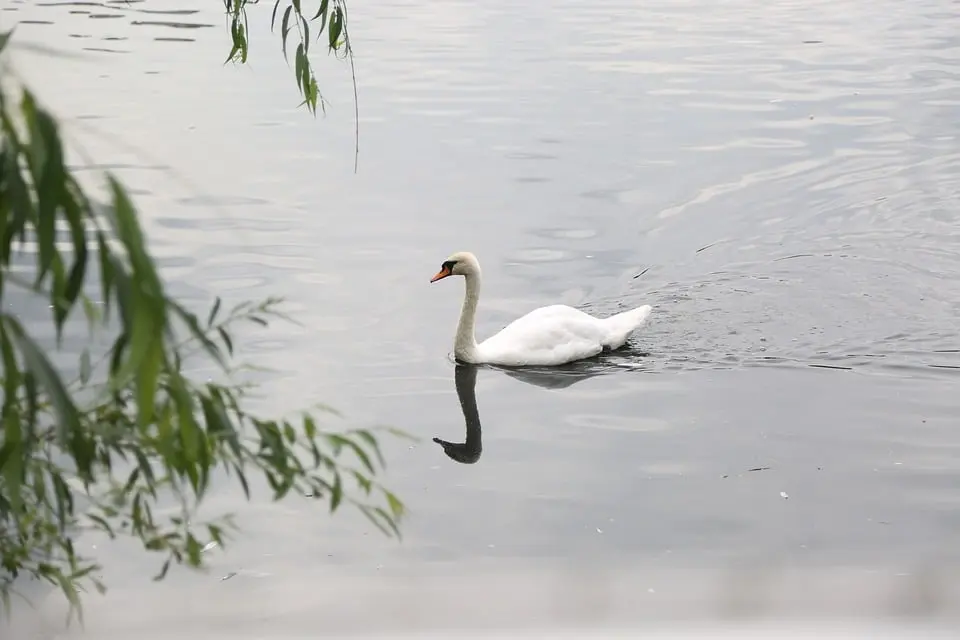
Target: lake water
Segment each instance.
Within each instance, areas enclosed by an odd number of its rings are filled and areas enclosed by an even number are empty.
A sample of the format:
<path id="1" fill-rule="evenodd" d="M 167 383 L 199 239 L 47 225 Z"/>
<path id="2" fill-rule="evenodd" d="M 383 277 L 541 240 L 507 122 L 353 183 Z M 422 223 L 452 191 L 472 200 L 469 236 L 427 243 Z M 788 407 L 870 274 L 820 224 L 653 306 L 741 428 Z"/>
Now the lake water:
<path id="1" fill-rule="evenodd" d="M 270 3 L 250 8 L 251 62 L 245 67 L 223 66 L 230 43 L 220 4 L 40 2 L 9 1 L 0 13 L 3 29 L 19 21 L 14 66 L 58 114 L 87 157 L 75 157 L 79 169 L 114 169 L 132 189 L 171 288 L 194 305 L 282 295 L 302 327 L 279 325 L 244 342 L 244 355 L 279 371 L 265 380 L 266 409 L 276 414 L 327 401 L 358 424 L 387 423 L 422 438 L 417 444 L 390 442 L 386 480 L 410 508 L 402 543 L 386 540 L 352 513 L 332 518 L 311 503 L 247 504 L 226 487 L 211 498 L 210 507 L 237 512 L 245 534 L 201 576 L 180 570 L 158 586 L 148 580 L 159 563 L 122 544 L 97 545 L 112 592 L 87 606 L 101 637 L 179 638 L 184 631 L 293 638 L 322 632 L 317 618 L 352 629 L 489 625 L 501 620 L 621 620 L 636 615 L 677 619 L 758 610 L 846 614 L 941 612 L 957 600 L 930 603 L 929 580 L 953 581 L 960 506 L 960 35 L 956 2 L 696 0 L 556 2 L 357 0 L 349 5 L 359 91 L 359 168 L 354 174 L 353 94 L 349 67 L 318 51 L 313 59 L 329 109 L 316 120 L 301 108 L 292 75 L 269 28 Z M 648 326 L 590 376 L 522 380 L 491 368 L 477 371 L 475 395 L 482 427 L 482 454 L 472 465 L 457 464 L 431 438 L 462 442 L 465 431 L 449 356 L 462 295 L 461 281 L 428 282 L 446 256 L 459 249 L 476 252 L 485 272 L 477 334 L 483 337 L 536 306 L 562 301 L 602 315 L 644 303 L 655 307 Z M 27 43 L 59 50 L 51 57 Z"/>

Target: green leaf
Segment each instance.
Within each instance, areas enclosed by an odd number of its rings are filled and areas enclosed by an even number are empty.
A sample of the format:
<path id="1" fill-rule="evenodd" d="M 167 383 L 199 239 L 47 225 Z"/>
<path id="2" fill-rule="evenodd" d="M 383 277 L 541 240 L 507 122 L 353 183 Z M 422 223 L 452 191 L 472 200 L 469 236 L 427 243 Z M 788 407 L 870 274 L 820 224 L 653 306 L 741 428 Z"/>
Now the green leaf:
<path id="1" fill-rule="evenodd" d="M 168 572 L 171 562 L 172 558 L 168 558 L 163 564 L 160 571 L 153 579 L 155 581 L 159 581 L 163 580 Z"/>
<path id="2" fill-rule="evenodd" d="M 211 539 L 215 543 L 222 548 L 224 545 L 224 537 L 221 528 L 215 525 L 208 525 L 208 531 Z"/>
<path id="3" fill-rule="evenodd" d="M 304 55 L 304 64 L 301 70 L 300 82 L 301 88 L 301 93 L 309 100 L 309 89 L 311 82 L 311 70 L 309 60 L 308 61 Z M 311 103 L 311 109 L 313 106 Z"/>
<path id="4" fill-rule="evenodd" d="M 303 70 L 305 65 L 303 44 L 302 42 L 296 47 L 295 62 L 295 74 L 299 84 L 300 83 Z"/>
<path id="5" fill-rule="evenodd" d="M 134 274 L 141 289 L 148 291 L 153 296 L 159 296 L 162 292 L 162 287 L 152 261 L 147 254 L 146 246 L 135 208 L 130 200 L 126 191 L 118 181 L 112 176 L 108 176 L 108 182 L 111 190 L 113 207 L 113 214 L 112 219 L 118 236 L 129 255 Z"/>
<path id="6" fill-rule="evenodd" d="M 352 474 L 363 492 L 367 495 L 370 494 L 373 486 L 371 480 L 358 471 L 352 469 Z"/>
<path id="7" fill-rule="evenodd" d="M 92 521 L 108 535 L 111 539 L 115 539 L 115 533 L 112 528 L 107 521 L 103 518 L 94 514 L 87 514 L 87 517 Z"/>
<path id="8" fill-rule="evenodd" d="M 56 209 L 59 202 L 62 185 L 62 165 L 58 166 L 61 152 L 56 127 L 45 113 L 37 107 L 34 97 L 29 91 L 24 91 L 21 103 L 21 110 L 29 131 L 29 153 L 26 157 L 35 187 L 34 191 L 38 205 L 35 226 L 38 248 L 38 265 L 36 283 L 43 281 L 57 253 L 55 243 L 55 229 Z"/>
<path id="9" fill-rule="evenodd" d="M 339 6 L 335 6 L 331 14 L 328 34 L 329 50 L 336 50 L 338 47 L 338 41 L 343 28 L 343 16 L 341 8 Z"/>
<path id="10" fill-rule="evenodd" d="M 61 571 L 57 570 L 55 574 L 57 583 L 67 599 L 70 606 L 68 613 L 68 620 L 75 614 L 82 623 L 82 612 L 76 587 Z"/>
<path id="11" fill-rule="evenodd" d="M 394 518 L 400 518 L 404 512 L 404 507 L 401 501 L 392 493 L 390 491 L 384 490 L 384 494 L 387 499 L 391 511 Z"/>
<path id="12" fill-rule="evenodd" d="M 94 327 L 100 324 L 102 320 L 101 316 L 94 303 L 88 296 L 82 296 L 84 314 L 87 320 L 89 331 L 89 335 L 92 339 L 94 332 Z"/>
<path id="13" fill-rule="evenodd" d="M 245 475 L 239 465 L 236 465 L 235 468 L 245 496 L 248 501 L 250 497 L 250 492 L 247 480 Z"/>
<path id="14" fill-rule="evenodd" d="M 274 4 L 271 16 L 271 31 L 273 31 L 275 25 L 275 21 L 278 7 L 279 7 L 279 0 L 276 0 Z"/>
<path id="15" fill-rule="evenodd" d="M 289 20 L 292 10 L 292 5 L 287 7 L 284 13 L 281 30 L 283 52 L 285 60 L 287 60 L 287 35 L 289 31 Z"/>
<path id="16" fill-rule="evenodd" d="M 91 360 L 89 350 L 85 348 L 82 352 L 80 360 L 80 380 L 83 385 L 87 384 L 91 375 Z"/>
<path id="17" fill-rule="evenodd" d="M 164 367 L 163 342 L 155 337 L 151 339 L 146 336 L 145 332 L 138 332 L 134 331 L 134 340 L 148 341 L 140 350 L 143 354 L 137 374 L 137 396 L 138 422 L 141 426 L 145 426 L 152 422 L 156 403 L 155 399 L 161 371 Z M 134 341 L 134 352 L 137 352 L 138 343 Z"/>
<path id="18" fill-rule="evenodd" d="M 363 439 L 374 452 L 381 467 L 385 467 L 386 464 L 378 443 L 375 437 L 370 432 L 363 430 L 358 430 L 353 432 L 359 437 Z"/>
<path id="19" fill-rule="evenodd" d="M 226 368 L 227 363 L 218 347 L 206 334 L 197 320 L 196 316 L 187 310 L 179 303 L 173 300 L 169 300 L 168 302 L 172 311 L 187 327 L 192 338 L 196 339 L 203 347 L 207 354 L 214 358 L 214 359 L 219 366 Z"/>
<path id="20" fill-rule="evenodd" d="M 3 365 L 3 381 L 4 385 L 3 408 L 3 416 L 16 416 L 18 411 L 18 395 L 22 379 L 12 341 L 0 324 L 0 351 L 2 351 Z"/>
<path id="21" fill-rule="evenodd" d="M 107 239 L 103 232 L 97 232 L 98 255 L 100 266 L 101 293 L 104 306 L 104 321 L 109 319 L 110 303 L 115 284 L 115 276 L 111 259 L 111 252 L 107 243 Z"/>
<path id="22" fill-rule="evenodd" d="M 73 495 L 63 478 L 59 473 L 52 473 L 52 480 L 56 504 L 56 512 L 58 520 L 58 524 L 61 530 L 65 529 L 68 516 L 73 513 Z"/>
<path id="23" fill-rule="evenodd" d="M 64 193 L 63 204 L 64 213 L 69 225 L 73 244 L 74 258 L 64 294 L 68 312 L 72 307 L 80 294 L 86 274 L 88 254 L 88 246 L 86 230 L 80 204 L 69 193 Z"/>
<path id="24" fill-rule="evenodd" d="M 82 478 L 89 478 L 93 454 L 93 448 L 81 425 L 78 412 L 60 377 L 43 352 L 25 332 L 19 322 L 14 318 L 6 314 L 1 314 L 0 321 L 7 333 L 11 336 L 23 358 L 25 365 L 44 388 L 52 403 L 57 416 L 57 432 L 60 443 L 64 446 L 68 446 L 75 457 L 78 472 Z"/>
<path id="25" fill-rule="evenodd" d="M 148 254 L 135 210 L 126 192 L 111 175 L 108 179 L 113 195 L 113 220 L 115 229 L 129 256 L 132 268 L 132 282 L 126 294 L 122 285 L 118 286 L 122 306 L 126 312 L 123 319 L 125 329 L 130 332 L 130 354 L 121 370 L 111 382 L 114 386 L 123 384 L 127 378 L 137 372 L 138 392 L 141 403 L 154 397 L 162 353 L 162 342 L 159 338 L 165 329 L 165 299 L 162 286 L 154 265 Z M 152 415 L 153 408 L 151 403 L 140 406 L 140 419 L 145 423 Z M 122 275 L 122 268 L 114 268 L 115 275 Z M 115 267 L 120 266 L 114 258 Z"/>
<path id="26" fill-rule="evenodd" d="M 138 466 L 133 469 L 128 478 L 122 490 L 123 495 L 128 495 L 131 491 L 142 473 L 142 469 Z"/>
<path id="27" fill-rule="evenodd" d="M 331 514 L 335 512 L 341 502 L 343 495 L 342 479 L 340 474 L 334 471 L 334 484 L 332 488 L 330 499 L 330 512 Z"/>
<path id="28" fill-rule="evenodd" d="M 215 302 L 209 314 L 207 321 L 207 326 L 208 328 L 212 327 L 214 321 L 221 306 L 221 298 L 218 296 L 215 300 Z"/>
<path id="29" fill-rule="evenodd" d="M 226 61 L 235 60 L 238 56 L 241 63 L 246 63 L 248 54 L 248 42 L 246 36 L 246 31 L 243 23 L 240 22 L 239 17 L 234 16 L 231 26 L 232 48 Z"/>
<path id="30" fill-rule="evenodd" d="M 240 44 L 237 39 L 235 30 L 232 33 L 232 46 L 225 60 L 224 59 L 224 64 L 232 61 L 236 61 L 237 54 L 240 52 Z"/>
<path id="31" fill-rule="evenodd" d="M 0 450 L 0 469 L 11 508 L 14 513 L 19 513 L 23 507 L 22 492 L 24 469 L 24 455 L 23 436 L 19 416 L 11 412 L 3 422 L 3 441 Z"/>
<path id="32" fill-rule="evenodd" d="M 5 263 L 9 262 L 13 239 L 19 236 L 22 242 L 25 237 L 27 220 L 35 217 L 35 209 L 34 200 L 27 186 L 27 182 L 21 172 L 20 157 L 21 150 L 13 128 L 13 124 L 4 112 L 2 119 L 4 130 L 4 142 L 9 145 L 12 151 L 4 150 L 3 176 L 5 184 L 4 196 L 12 210 L 12 218 L 8 212 L 5 216 L 6 229 L 3 234 L 0 259 Z"/>
<path id="33" fill-rule="evenodd" d="M 318 17 L 322 17 L 321 24 L 318 33 L 318 38 L 320 32 L 322 32 L 326 18 L 329 4 L 329 0 L 322 0 L 319 8 L 317 12 L 313 17 L 312 20 L 316 20 Z"/>
<path id="34" fill-rule="evenodd" d="M 331 434 L 326 437 L 329 441 L 335 444 L 335 450 L 339 449 L 341 446 L 345 446 L 353 451 L 369 473 L 374 474 L 375 470 L 366 452 L 356 443 L 352 440 L 342 435 L 336 434 Z"/>
<path id="35" fill-rule="evenodd" d="M 307 438 L 312 441 L 316 438 L 317 430 L 316 425 L 314 419 L 309 415 L 304 416 L 304 432 Z"/>
<path id="36" fill-rule="evenodd" d="M 186 547 L 189 566 L 199 567 L 202 562 L 202 548 L 197 539 L 191 534 L 187 534 Z"/>
<path id="37" fill-rule="evenodd" d="M 359 509 L 363 515 L 383 533 L 389 537 L 393 532 L 399 537 L 399 531 L 389 516 L 381 509 L 371 507 L 367 505 L 359 505 Z"/>
<path id="38" fill-rule="evenodd" d="M 239 458 L 242 452 L 238 436 L 221 402 L 201 394 L 200 400 L 208 435 L 218 440 L 225 440 L 235 456 Z"/>
<path id="39" fill-rule="evenodd" d="M 4 50 L 11 38 L 13 34 L 16 26 L 8 31 L 0 33 L 0 53 Z"/>

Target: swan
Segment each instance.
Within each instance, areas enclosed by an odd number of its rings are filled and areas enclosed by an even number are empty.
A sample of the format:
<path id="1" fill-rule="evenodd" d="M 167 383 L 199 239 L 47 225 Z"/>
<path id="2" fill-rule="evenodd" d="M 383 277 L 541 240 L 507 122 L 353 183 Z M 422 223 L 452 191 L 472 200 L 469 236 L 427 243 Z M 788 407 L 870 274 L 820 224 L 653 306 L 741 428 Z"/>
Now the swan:
<path id="1" fill-rule="evenodd" d="M 477 344 L 475 336 L 475 322 L 481 283 L 481 269 L 476 256 L 469 252 L 456 252 L 443 261 L 440 271 L 430 280 L 431 284 L 456 274 L 465 278 L 465 295 L 455 337 L 454 354 L 458 361 L 471 364 L 489 364 L 507 366 L 549 366 L 560 365 L 594 356 L 604 351 L 614 350 L 622 346 L 633 332 L 643 325 L 651 311 L 651 305 L 645 305 L 601 319 L 569 306 L 558 304 L 537 308 L 509 324 L 498 333 Z"/>

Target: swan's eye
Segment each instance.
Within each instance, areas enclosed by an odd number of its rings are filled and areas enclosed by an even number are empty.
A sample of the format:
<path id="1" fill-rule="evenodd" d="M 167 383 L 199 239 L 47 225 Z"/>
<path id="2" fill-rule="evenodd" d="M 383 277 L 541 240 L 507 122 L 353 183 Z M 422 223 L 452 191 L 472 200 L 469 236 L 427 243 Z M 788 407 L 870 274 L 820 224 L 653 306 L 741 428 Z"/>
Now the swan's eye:
<path id="1" fill-rule="evenodd" d="M 458 261 L 446 261 L 442 263 L 442 269 L 452 273 L 454 268 Z"/>

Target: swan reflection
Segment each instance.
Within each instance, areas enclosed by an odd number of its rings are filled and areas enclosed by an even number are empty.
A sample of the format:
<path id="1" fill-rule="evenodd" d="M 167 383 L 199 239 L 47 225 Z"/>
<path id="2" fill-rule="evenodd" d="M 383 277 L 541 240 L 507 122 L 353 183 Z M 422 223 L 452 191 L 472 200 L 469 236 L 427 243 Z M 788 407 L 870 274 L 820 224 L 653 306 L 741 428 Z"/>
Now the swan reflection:
<path id="1" fill-rule="evenodd" d="M 475 390 L 478 366 L 465 364 L 457 364 L 455 371 L 455 385 L 464 418 L 466 430 L 466 437 L 464 443 L 453 443 L 436 437 L 432 440 L 441 446 L 448 457 L 455 461 L 465 464 L 472 464 L 478 461 L 482 452 L 482 435 Z"/>
<path id="2" fill-rule="evenodd" d="M 608 373 L 617 368 L 599 360 L 585 365 L 581 363 L 559 367 L 531 368 L 517 368 L 457 363 L 455 369 L 455 387 L 463 414 L 466 432 L 464 441 L 459 443 L 447 441 L 435 436 L 432 441 L 442 446 L 444 452 L 450 459 L 463 464 L 475 464 L 482 455 L 482 430 L 476 396 L 476 384 L 478 369 L 484 368 L 500 371 L 513 378 L 527 384 L 547 389 L 563 389 L 587 379 Z"/>

